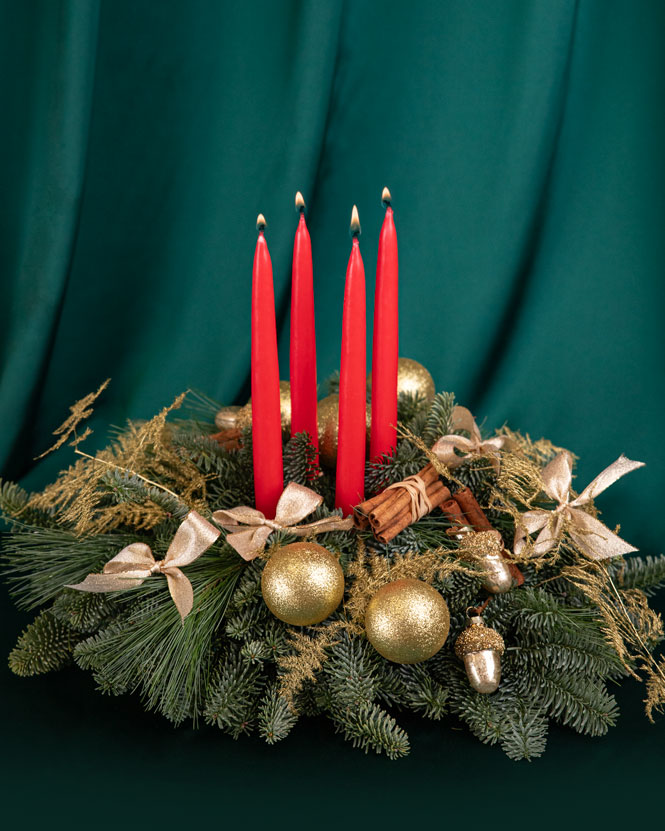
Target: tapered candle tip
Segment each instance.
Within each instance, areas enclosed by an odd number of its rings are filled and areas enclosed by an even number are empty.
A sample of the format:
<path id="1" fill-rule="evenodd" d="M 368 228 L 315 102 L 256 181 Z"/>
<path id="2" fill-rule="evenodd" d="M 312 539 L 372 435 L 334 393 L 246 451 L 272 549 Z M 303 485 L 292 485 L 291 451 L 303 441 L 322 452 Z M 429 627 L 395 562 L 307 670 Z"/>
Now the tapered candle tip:
<path id="1" fill-rule="evenodd" d="M 295 206 L 297 211 L 301 213 L 305 211 L 306 206 L 305 201 L 300 191 L 297 191 L 295 198 Z"/>
<path id="2" fill-rule="evenodd" d="M 264 216 L 260 213 L 257 218 L 256 225 L 257 231 L 261 232 L 265 229 L 267 224 Z"/>
<path id="3" fill-rule="evenodd" d="M 361 228 L 357 206 L 354 204 L 352 211 L 350 227 L 350 232 L 352 236 L 359 236 L 361 232 Z"/>
<path id="4" fill-rule="evenodd" d="M 382 193 L 382 202 L 387 208 L 391 203 L 391 195 L 389 189 L 386 187 L 384 187 Z"/>

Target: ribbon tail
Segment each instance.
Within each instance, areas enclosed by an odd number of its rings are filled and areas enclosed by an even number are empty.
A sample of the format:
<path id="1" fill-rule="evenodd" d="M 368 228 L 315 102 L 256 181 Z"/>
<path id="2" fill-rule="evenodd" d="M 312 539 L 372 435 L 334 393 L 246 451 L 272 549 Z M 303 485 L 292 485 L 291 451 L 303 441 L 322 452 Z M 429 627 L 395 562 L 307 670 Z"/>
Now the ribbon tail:
<path id="1" fill-rule="evenodd" d="M 234 548 L 241 557 L 247 561 L 253 560 L 262 552 L 269 537 L 273 529 L 267 526 L 260 526 L 232 532 L 227 535 L 226 542 Z"/>
<path id="2" fill-rule="evenodd" d="M 123 576 L 119 574 L 89 574 L 81 583 L 75 584 L 68 584 L 64 587 L 80 591 L 96 593 L 115 591 L 121 591 L 139 587 L 144 581 L 145 577 L 135 577 Z"/>
<path id="3" fill-rule="evenodd" d="M 516 526 L 514 539 L 513 550 L 516 555 L 520 555 L 526 546 L 526 537 L 533 533 L 540 530 L 546 525 L 549 520 L 549 512 L 542 510 L 536 510 L 523 513 L 520 519 L 520 523 Z"/>
<path id="4" fill-rule="evenodd" d="M 353 517 L 331 516 L 303 525 L 286 529 L 290 532 L 298 536 L 307 536 L 311 534 L 317 534 L 326 533 L 332 531 L 340 531 L 349 530 L 354 527 Z"/>
<path id="5" fill-rule="evenodd" d="M 592 481 L 572 503 L 571 501 L 571 506 L 581 505 L 590 501 L 605 490 L 620 478 L 636 469 L 644 466 L 644 462 L 634 461 L 629 459 L 622 454 L 620 457 L 597 476 Z"/>
<path id="6" fill-rule="evenodd" d="M 176 568 L 164 569 L 162 573 L 166 576 L 169 592 L 180 615 L 182 623 L 184 624 L 184 620 L 191 611 L 193 607 L 193 589 L 190 581 L 180 569 Z"/>
<path id="7" fill-rule="evenodd" d="M 578 548 L 589 558 L 595 560 L 602 560 L 634 552 L 638 550 L 614 533 L 596 518 L 579 509 L 570 509 L 571 522 L 568 531 L 569 535 Z"/>

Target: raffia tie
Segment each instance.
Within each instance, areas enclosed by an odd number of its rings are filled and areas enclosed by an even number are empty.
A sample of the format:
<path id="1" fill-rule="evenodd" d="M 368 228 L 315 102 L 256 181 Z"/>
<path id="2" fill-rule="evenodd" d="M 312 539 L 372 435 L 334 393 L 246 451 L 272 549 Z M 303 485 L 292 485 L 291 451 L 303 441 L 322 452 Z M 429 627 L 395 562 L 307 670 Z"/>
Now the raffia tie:
<path id="1" fill-rule="evenodd" d="M 232 509 L 218 510 L 213 513 L 213 519 L 229 532 L 226 540 L 244 559 L 249 561 L 259 556 L 264 549 L 267 541 L 273 531 L 284 531 L 297 536 L 309 536 L 332 531 L 349 530 L 353 527 L 353 518 L 334 515 L 302 525 L 297 525 L 323 502 L 323 497 L 306 487 L 291 481 L 284 490 L 277 504 L 275 519 L 268 519 L 260 510 L 247 506 L 242 506 Z"/>
<path id="2" fill-rule="evenodd" d="M 65 586 L 76 590 L 97 593 L 132 589 L 141 585 L 145 579 L 161 574 L 166 578 L 169 591 L 183 622 L 193 607 L 193 587 L 180 568 L 191 563 L 204 553 L 219 537 L 221 532 L 192 509 L 178 528 L 163 560 L 155 560 L 150 547 L 146 543 L 136 542 L 125 547 L 104 566 L 101 574 L 89 574 L 81 583 Z"/>
<path id="3" fill-rule="evenodd" d="M 618 479 L 645 464 L 631 460 L 622 455 L 602 472 L 576 497 L 571 500 L 570 488 L 572 479 L 572 456 L 566 451 L 557 455 L 542 471 L 543 490 L 551 500 L 558 503 L 553 510 L 539 509 L 528 511 L 521 515 L 520 522 L 515 529 L 514 550 L 517 555 L 525 551 L 534 556 L 541 555 L 556 547 L 565 531 L 581 552 L 592 560 L 603 560 L 638 550 L 626 542 L 583 508 Z M 528 546 L 527 537 L 537 533 L 536 539 Z"/>
<path id="4" fill-rule="evenodd" d="M 388 486 L 386 490 L 397 488 L 402 488 L 406 490 L 410 497 L 411 502 L 412 522 L 416 522 L 431 511 L 433 506 L 426 493 L 426 482 L 417 474 L 408 477 L 402 481 Z"/>

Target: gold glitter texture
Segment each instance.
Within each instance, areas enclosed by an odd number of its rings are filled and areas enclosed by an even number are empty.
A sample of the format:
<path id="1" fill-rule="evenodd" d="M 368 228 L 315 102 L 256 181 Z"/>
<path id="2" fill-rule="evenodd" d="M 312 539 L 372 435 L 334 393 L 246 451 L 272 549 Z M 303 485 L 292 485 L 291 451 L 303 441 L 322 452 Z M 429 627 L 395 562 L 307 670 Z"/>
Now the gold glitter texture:
<path id="1" fill-rule="evenodd" d="M 263 571 L 261 583 L 263 598 L 271 612 L 279 619 L 291 625 L 306 626 L 321 622 L 332 614 L 341 602 L 344 592 L 344 575 L 338 560 L 325 548 L 313 542 L 298 542 L 276 549 L 268 561 Z"/>
<path id="2" fill-rule="evenodd" d="M 466 654 L 492 649 L 502 655 L 505 649 L 505 644 L 501 635 L 495 630 L 486 626 L 480 616 L 476 616 L 471 619 L 468 627 L 460 634 L 455 644 L 455 652 L 458 658 L 463 659 Z"/>
<path id="3" fill-rule="evenodd" d="M 450 622 L 448 607 L 440 593 L 427 583 L 414 579 L 400 579 L 387 584 L 377 591 L 368 604 L 365 619 L 365 626 L 368 639 L 377 652 L 389 660 L 402 664 L 418 663 L 431 657 L 441 649 L 448 635 Z"/>

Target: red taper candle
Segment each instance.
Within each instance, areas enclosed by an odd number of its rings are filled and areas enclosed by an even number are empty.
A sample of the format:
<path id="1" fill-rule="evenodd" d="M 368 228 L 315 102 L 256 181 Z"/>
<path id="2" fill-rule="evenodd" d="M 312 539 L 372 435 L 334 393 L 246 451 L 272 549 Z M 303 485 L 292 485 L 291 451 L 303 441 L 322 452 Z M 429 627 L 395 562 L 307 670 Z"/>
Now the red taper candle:
<path id="1" fill-rule="evenodd" d="M 251 344 L 251 383 L 252 429 L 255 507 L 271 519 L 275 516 L 277 502 L 283 490 L 283 472 L 279 374 L 272 265 L 264 232 L 266 224 L 264 217 L 260 214 L 257 220 L 258 237 L 255 252 L 253 268 Z"/>
<path id="2" fill-rule="evenodd" d="M 350 514 L 354 506 L 363 501 L 366 439 L 366 318 L 365 275 L 359 244 L 360 224 L 356 206 L 353 206 L 351 222 L 352 246 L 347 268 L 344 300 L 339 392 L 339 416 L 336 479 L 336 507 L 341 508 L 345 514 Z"/>
<path id="3" fill-rule="evenodd" d="M 316 352 L 312 257 L 311 242 L 305 219 L 305 204 L 302 194 L 298 192 L 295 198 L 296 208 L 300 214 L 294 242 L 292 266 L 290 355 L 291 425 L 291 433 L 308 432 L 314 445 L 318 449 Z"/>
<path id="4" fill-rule="evenodd" d="M 375 295 L 372 370 L 370 458 L 375 459 L 383 454 L 390 454 L 396 445 L 398 352 L 398 249 L 390 191 L 385 187 L 381 196 L 386 209 L 379 241 Z"/>

